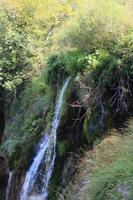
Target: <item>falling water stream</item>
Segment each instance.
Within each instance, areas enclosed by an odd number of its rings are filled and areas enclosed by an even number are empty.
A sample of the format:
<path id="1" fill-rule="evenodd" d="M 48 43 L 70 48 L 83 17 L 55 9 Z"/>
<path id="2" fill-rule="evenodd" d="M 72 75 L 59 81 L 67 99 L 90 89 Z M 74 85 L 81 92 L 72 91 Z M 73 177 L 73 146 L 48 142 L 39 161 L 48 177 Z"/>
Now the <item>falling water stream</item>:
<path id="1" fill-rule="evenodd" d="M 38 145 L 38 149 L 36 155 L 30 168 L 27 173 L 20 196 L 20 200 L 29 200 L 36 199 L 43 200 L 47 200 L 48 194 L 48 188 L 51 176 L 53 171 L 55 158 L 56 156 L 56 145 L 57 133 L 57 129 L 59 125 L 63 100 L 64 94 L 70 79 L 70 77 L 65 81 L 57 99 L 55 107 L 55 111 L 54 116 L 52 122 L 52 127 L 50 133 L 45 133 L 45 134 L 41 140 Z M 36 194 L 32 196 L 31 194 L 34 188 L 38 178 L 38 176 L 40 177 L 40 181 L 39 194 Z"/>
<path id="2" fill-rule="evenodd" d="M 11 187 L 13 175 L 13 171 L 12 170 L 9 174 L 8 183 L 6 193 L 6 200 L 10 199 L 9 198 L 9 195 Z"/>

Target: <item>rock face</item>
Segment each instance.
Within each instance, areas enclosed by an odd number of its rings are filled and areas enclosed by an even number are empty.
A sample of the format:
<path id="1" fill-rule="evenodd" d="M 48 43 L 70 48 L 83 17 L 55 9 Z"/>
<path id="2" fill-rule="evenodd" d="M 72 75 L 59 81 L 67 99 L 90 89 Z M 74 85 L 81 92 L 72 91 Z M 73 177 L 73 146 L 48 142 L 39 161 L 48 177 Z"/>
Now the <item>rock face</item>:
<path id="1" fill-rule="evenodd" d="M 5 159 L 4 155 L 0 155 L 0 198 L 1 200 L 5 200 L 6 193 L 6 189 L 8 180 L 8 164 L 6 158 Z"/>
<path id="2" fill-rule="evenodd" d="M 4 108 L 5 103 L 4 96 L 4 90 L 0 85 L 0 143 L 1 143 L 3 136 L 5 127 L 5 123 Z"/>
<path id="3" fill-rule="evenodd" d="M 5 119 L 4 114 L 0 109 L 0 144 L 2 142 L 3 134 L 4 134 L 5 124 Z"/>
<path id="4" fill-rule="evenodd" d="M 21 175 L 20 171 L 18 171 L 13 174 L 12 182 L 9 194 L 10 198 L 10 200 L 19 200 L 20 198 L 20 193 L 22 185 L 22 179 L 21 181 L 22 173 Z"/>
<path id="5" fill-rule="evenodd" d="M 62 174 L 62 185 L 66 186 L 67 185 L 68 185 L 71 180 L 74 176 L 77 170 L 78 165 L 75 164 L 77 164 L 76 161 L 76 157 L 75 159 L 73 155 L 69 156 L 71 157 L 68 157 L 64 164 L 64 168 Z"/>

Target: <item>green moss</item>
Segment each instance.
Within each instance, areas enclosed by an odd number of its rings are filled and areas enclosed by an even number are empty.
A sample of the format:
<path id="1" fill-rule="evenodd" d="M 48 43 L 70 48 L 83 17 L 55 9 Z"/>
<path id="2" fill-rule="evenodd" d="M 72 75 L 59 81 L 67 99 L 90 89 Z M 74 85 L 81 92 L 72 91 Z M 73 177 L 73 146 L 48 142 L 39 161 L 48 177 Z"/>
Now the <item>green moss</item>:
<path id="1" fill-rule="evenodd" d="M 95 110 L 88 111 L 84 120 L 83 127 L 83 132 L 85 137 L 90 145 L 92 145 L 94 141 L 104 134 L 104 123 L 103 125 L 102 127 L 101 124 L 99 122 L 100 115 L 98 109 L 93 109 Z"/>
<path id="2" fill-rule="evenodd" d="M 52 91 L 51 87 L 45 84 L 43 77 L 44 76 L 39 74 L 38 77 L 33 77 L 31 81 L 25 85 L 25 90 L 21 91 L 18 97 L 18 101 L 13 105 L 12 105 L 10 110 L 9 115 L 11 119 L 6 124 L 6 138 L 4 142 L 1 147 L 1 151 L 4 152 L 12 164 L 15 168 L 20 166 L 22 162 L 26 164 L 29 159 L 30 159 L 34 152 L 33 146 L 37 142 L 40 137 L 42 132 L 47 128 L 50 127 L 50 124 L 53 113 L 54 97 L 55 94 Z"/>
<path id="3" fill-rule="evenodd" d="M 49 131 L 51 129 L 51 125 L 52 119 L 54 115 L 54 106 L 52 105 L 50 110 L 46 118 L 46 131 Z"/>
<path id="4" fill-rule="evenodd" d="M 67 112 L 68 110 L 69 104 L 69 100 L 72 90 L 74 82 L 74 80 L 75 79 L 71 78 L 65 91 L 64 97 L 63 100 L 62 108 L 61 113 L 61 118 L 63 118 Z"/>
<path id="5" fill-rule="evenodd" d="M 59 157 L 62 157 L 66 154 L 69 147 L 69 141 L 57 141 L 57 150 Z"/>
<path id="6" fill-rule="evenodd" d="M 30 138 L 31 137 L 35 134 L 36 134 L 39 128 L 40 123 L 41 119 L 39 118 L 35 119 L 27 119 L 26 123 L 24 127 L 22 127 L 22 132 L 24 133 L 22 137 Z"/>
<path id="7" fill-rule="evenodd" d="M 4 142 L 4 144 L 2 144 L 0 148 L 1 152 L 4 152 L 7 157 L 10 158 L 16 153 L 16 148 L 17 148 L 21 147 L 22 149 L 22 145 L 23 141 L 21 140 L 16 140 L 18 139 L 14 140 L 6 140 L 8 141 Z M 18 154 L 20 153 L 18 152 L 17 152 Z"/>
<path id="8" fill-rule="evenodd" d="M 20 130 L 20 133 L 16 137 L 15 134 L 13 138 L 13 135 L 11 140 L 9 136 L 7 139 L 1 146 L 1 147 L 0 151 L 5 153 L 6 156 L 12 165 L 13 166 L 16 168 L 22 163 L 20 162 L 25 160 L 25 164 L 27 159 L 28 160 L 29 160 L 31 153 L 33 156 L 33 146 L 39 138 L 42 131 L 41 127 L 40 126 L 41 119 L 39 118 L 28 118 L 22 126 Z"/>

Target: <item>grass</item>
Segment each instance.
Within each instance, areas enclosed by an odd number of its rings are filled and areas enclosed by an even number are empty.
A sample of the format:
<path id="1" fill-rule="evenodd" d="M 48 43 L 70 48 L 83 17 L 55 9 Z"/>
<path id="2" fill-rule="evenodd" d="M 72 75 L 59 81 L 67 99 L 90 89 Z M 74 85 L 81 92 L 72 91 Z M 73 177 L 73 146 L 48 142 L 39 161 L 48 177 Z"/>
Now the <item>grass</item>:
<path id="1" fill-rule="evenodd" d="M 127 127 L 123 131 L 124 135 L 120 134 L 119 132 L 114 129 L 110 130 L 108 134 L 99 144 L 95 146 L 93 152 L 86 151 L 83 158 L 79 160 L 79 169 L 74 179 L 66 189 L 63 189 L 58 196 L 57 200 L 76 200 L 74 199 L 81 200 L 114 200 L 129 199 L 129 200 L 133 199 L 133 156 L 132 158 L 133 150 L 133 144 L 132 146 L 133 138 L 133 129 L 132 122 L 133 124 L 133 119 L 130 119 L 127 123 Z"/>
<path id="2" fill-rule="evenodd" d="M 106 199 L 113 200 L 118 200 L 122 199 L 124 194 L 122 192 L 118 192 L 117 188 L 123 186 L 129 188 L 129 192 L 128 199 L 132 199 L 133 197 L 133 193 L 132 189 L 133 181 L 132 182 L 133 176 L 133 159 L 132 157 L 133 149 L 132 145 L 133 137 L 132 135 L 128 136 L 123 136 L 120 135 L 116 136 L 111 136 L 103 141 L 98 147 L 97 145 L 95 152 L 94 152 L 96 163 L 92 176 L 92 182 L 91 186 L 89 190 L 92 199 L 97 200 L 102 200 Z M 133 134 L 133 130 L 132 128 L 132 132 Z"/>

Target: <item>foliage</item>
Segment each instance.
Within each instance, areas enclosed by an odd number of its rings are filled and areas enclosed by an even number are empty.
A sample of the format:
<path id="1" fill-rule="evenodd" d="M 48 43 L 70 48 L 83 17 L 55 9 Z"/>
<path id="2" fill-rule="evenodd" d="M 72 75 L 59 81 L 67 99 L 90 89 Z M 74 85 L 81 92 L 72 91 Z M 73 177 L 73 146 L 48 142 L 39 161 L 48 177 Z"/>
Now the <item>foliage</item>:
<path id="1" fill-rule="evenodd" d="M 68 141 L 58 141 L 57 144 L 57 151 L 59 156 L 62 157 L 65 155 L 69 146 L 69 145 Z"/>
<path id="2" fill-rule="evenodd" d="M 43 97 L 46 91 L 46 85 L 45 85 L 43 76 L 41 74 L 37 74 L 39 75 L 33 77 L 27 85 L 26 83 L 26 86 L 24 90 L 20 93 L 19 98 L 20 101 L 18 103 L 22 104 L 20 106 L 21 111 L 24 110 L 26 110 L 28 107 L 29 106 L 38 98 L 36 97 L 42 96 L 42 101 L 43 99 Z"/>
<path id="3" fill-rule="evenodd" d="M 15 1 L 11 0 L 5 0 L 6 4 L 10 6 L 11 7 L 16 7 L 20 10 L 22 10 L 24 8 L 28 8 L 30 7 L 35 10 L 35 17 L 38 21 L 39 23 L 39 20 L 43 21 L 48 24 L 52 23 L 49 21 L 53 21 L 57 19 L 66 15 L 71 15 L 73 11 L 72 7 L 74 3 L 78 3 L 79 2 L 75 0 L 71 1 L 65 0 L 66 1 L 52 0 L 46 0 L 48 1 L 42 0 L 38 0 L 40 1 L 34 0 L 19 0 Z"/>
<path id="4" fill-rule="evenodd" d="M 48 125 L 48 120 L 47 113 L 49 113 L 50 108 L 53 112 L 52 108 L 51 93 L 50 89 L 45 85 L 44 80 L 42 75 L 38 75 L 38 76 L 32 78 L 31 82 L 30 82 L 25 85 L 25 89 L 20 93 L 18 98 L 16 102 L 11 106 L 10 111 L 9 113 L 8 111 L 8 119 L 9 119 L 6 125 L 5 134 L 5 138 L 2 145 L 0 151 L 5 153 L 5 154 L 12 163 L 14 166 L 18 167 L 22 160 L 27 158 L 28 160 L 31 155 L 33 155 L 34 150 L 33 149 L 33 145 L 37 142 L 41 135 L 41 134 Z M 25 148 L 23 148 L 23 145 L 25 145 Z M 51 104 L 48 103 L 50 102 Z"/>
<path id="5" fill-rule="evenodd" d="M 37 40 L 36 45 L 39 39 L 43 46 L 49 43 L 48 41 L 53 33 L 54 29 L 55 29 L 62 24 L 67 17 L 72 15 L 74 10 L 73 9 L 73 5 L 77 6 L 75 5 L 78 3 L 77 0 L 73 0 L 71 1 L 67 0 L 63 1 L 57 0 L 38 0 L 40 1 L 34 0 L 15 0 L 17 1 L 9 0 L 5 0 L 5 5 L 6 5 L 11 8 L 14 8 L 21 11 L 21 10 L 25 10 L 29 9 L 33 13 L 32 20 L 32 33 L 36 36 Z"/>
<path id="6" fill-rule="evenodd" d="M 104 56 L 98 56 L 98 60 L 97 64 L 93 70 L 91 74 L 93 79 L 96 86 L 98 86 L 99 89 L 100 90 L 96 92 L 103 95 L 98 97 L 104 99 L 105 95 L 106 97 L 106 102 L 108 96 L 108 103 L 113 109 L 115 113 L 119 113 L 121 114 L 127 111 L 127 103 L 130 98 L 131 98 L 132 94 L 132 86 L 133 72 L 132 65 L 133 67 L 132 56 L 132 51 L 133 47 L 132 38 L 132 32 L 128 34 L 124 36 L 123 36 L 116 46 L 115 46 L 113 51 L 104 53 Z"/>
<path id="7" fill-rule="evenodd" d="M 7 127 L 6 141 L 4 142 L 3 143 L 0 148 L 1 152 L 4 152 L 5 154 L 8 158 L 10 160 L 13 162 L 15 162 L 19 159 L 20 159 L 25 156 L 24 153 L 27 154 L 29 153 L 24 151 L 31 146 L 33 141 L 36 141 L 39 137 L 40 132 L 42 131 L 40 125 L 41 119 L 33 116 L 31 116 L 25 120 L 21 120 L 22 115 L 18 116 L 15 117 L 16 123 L 14 122 L 12 126 L 9 128 Z M 25 149 L 23 149 L 23 145 L 25 144 Z M 20 125 L 21 122 L 21 127 Z M 16 133 L 17 131 L 17 135 Z"/>
<path id="8" fill-rule="evenodd" d="M 82 72 L 86 67 L 87 66 L 89 57 L 88 57 L 87 53 L 82 52 L 78 50 L 74 50 L 76 51 L 71 51 L 64 53 L 61 52 L 61 53 L 54 55 L 53 55 L 50 57 L 49 58 L 46 67 L 46 71 L 44 75 L 45 75 L 45 80 L 47 84 L 50 84 L 54 86 L 58 83 L 59 84 L 61 84 L 64 79 L 68 76 L 70 75 L 73 77 L 75 77 L 77 73 Z"/>
<path id="9" fill-rule="evenodd" d="M 91 110 L 96 107 L 101 107 L 103 113 L 107 112 L 114 116 L 115 114 L 122 115 L 127 113 L 129 105 L 131 101 L 133 90 L 133 72 L 132 65 L 133 67 L 132 57 L 133 45 L 132 35 L 133 35 L 132 31 L 130 31 L 118 39 L 120 40 L 115 44 L 113 50 L 111 47 L 109 50 L 101 49 L 95 51 L 95 52 L 88 55 L 88 64 L 83 73 L 83 77 L 80 76 L 79 82 L 82 88 L 86 89 L 87 93 L 81 97 L 81 102 L 78 102 L 80 106 L 84 105 L 90 109 L 91 104 Z"/>
<path id="10" fill-rule="evenodd" d="M 22 141 L 18 140 L 7 140 L 1 147 L 0 149 L 2 153 L 3 152 L 4 152 L 8 158 L 12 156 L 12 155 L 16 153 L 16 147 L 18 146 L 22 148 Z"/>
<path id="11" fill-rule="evenodd" d="M 24 72 L 31 70 L 31 59 L 33 55 L 33 45 L 31 44 L 30 31 L 29 27 L 31 22 L 31 19 L 32 15 L 27 16 L 27 13 L 23 12 L 19 13 L 9 9 L 1 7 L 0 12 L 0 28 L 1 32 L 0 39 L 0 56 L 1 60 L 0 62 L 1 76 L 0 74 L 1 83 L 2 87 L 10 91 L 14 89 L 17 85 L 21 84 L 23 80 L 28 75 Z"/>
<path id="12" fill-rule="evenodd" d="M 10 97 L 10 92 L 14 92 L 15 103 L 9 106 L 8 119 L 5 131 L 5 137 L 0 149 L 16 167 L 24 161 L 27 164 L 34 152 L 33 147 L 40 137 L 42 132 L 50 129 L 54 110 L 54 104 L 59 87 L 68 76 L 72 77 L 70 85 L 66 92 L 67 99 L 64 103 L 61 115 L 65 119 L 64 114 L 69 111 L 67 102 L 73 85 L 73 81 L 76 77 L 75 83 L 87 91 L 87 95 L 84 95 L 80 102 L 76 101 L 76 106 L 87 110 L 82 119 L 76 119 L 78 124 L 78 120 L 84 121 L 83 130 L 90 144 L 99 136 L 103 133 L 103 129 L 107 124 L 104 118 L 107 112 L 121 114 L 127 112 L 129 103 L 131 99 L 133 91 L 133 33 L 131 29 L 133 28 L 131 7 L 126 2 L 124 5 L 122 0 L 92 0 L 61 0 L 19 0 L 15 1 L 11 0 L 6 0 L 0 4 L 0 77 L 0 86 L 6 91 L 8 102 Z M 87 152 L 80 166 L 81 170 L 78 171 L 76 185 L 71 182 L 64 194 L 59 195 L 59 199 L 86 200 L 90 199 L 97 200 L 112 199 L 116 198 L 119 200 L 123 196 L 116 190 L 120 186 L 128 187 L 131 192 L 131 200 L 133 192 L 132 189 L 133 160 L 131 156 L 133 152 L 132 143 L 133 138 L 132 133 L 132 124 L 129 122 L 125 136 L 113 135 L 104 140 L 94 148 L 94 152 Z M 60 157 L 63 157 L 71 144 L 62 140 L 57 142 L 57 151 Z M 95 128 L 96 135 L 92 134 L 89 138 L 88 133 L 90 128 Z M 100 120 L 106 123 L 102 128 Z M 81 117 L 79 112 L 77 118 Z M 90 188 L 90 181 L 93 182 Z"/>
<path id="13" fill-rule="evenodd" d="M 26 125 L 24 126 L 22 130 L 25 135 L 26 139 L 30 138 L 32 135 L 37 133 L 38 131 L 38 130 L 40 123 L 41 119 L 31 119 L 33 120 L 28 119 L 26 122 Z"/>
<path id="14" fill-rule="evenodd" d="M 94 1 L 88 0 L 83 0 L 80 4 L 78 9 L 77 9 L 72 17 L 70 17 L 70 20 L 67 20 L 55 37 L 55 42 L 57 39 L 57 45 L 58 45 L 64 48 L 66 47 L 68 48 L 75 47 L 83 50 L 91 52 L 99 48 L 102 48 L 107 49 L 114 46 L 113 45 L 118 41 L 119 36 L 123 35 L 124 32 L 131 28 L 132 28 L 132 14 L 127 4 L 123 5 L 123 4 L 117 1 L 111 0 L 105 1 L 107 0 L 99 0 L 101 1 L 93 0 Z"/>
<path id="15" fill-rule="evenodd" d="M 44 52 L 46 49 L 47 42 L 53 31 L 56 26 L 59 26 L 67 16 L 72 15 L 73 10 L 72 6 L 75 1 L 71 2 L 67 1 L 59 3 L 59 0 L 47 0 L 49 1 L 42 0 L 38 1 L 34 0 L 19 0 L 15 1 L 9 0 L 0 2 L 1 9 L 0 10 L 0 32 L 1 30 L 0 40 L 0 85 L 6 90 L 8 99 L 9 95 L 13 92 L 15 97 L 17 88 L 27 79 L 35 72 L 43 66 L 44 66 L 45 60 L 44 58 L 48 52 Z"/>
<path id="16" fill-rule="evenodd" d="M 110 52 L 108 51 L 101 54 L 98 56 L 98 63 L 93 73 L 94 73 L 93 78 L 95 78 L 95 82 L 99 83 L 101 86 L 106 87 L 111 87 L 112 83 L 119 82 L 121 81 L 122 79 L 124 83 L 125 78 L 127 80 L 128 78 L 131 79 L 133 74 L 132 65 L 132 56 L 133 42 L 132 37 L 133 33 L 131 32 L 128 34 L 124 35 L 114 47 L 114 50 Z"/>
<path id="17" fill-rule="evenodd" d="M 46 68 L 46 72 L 44 74 L 46 83 L 50 85 L 56 86 L 55 85 L 57 84 L 55 83 L 60 83 L 64 80 L 67 75 L 65 69 L 65 64 L 63 58 L 62 60 L 62 56 L 55 55 L 51 55 L 53 56 L 49 57 Z"/>

